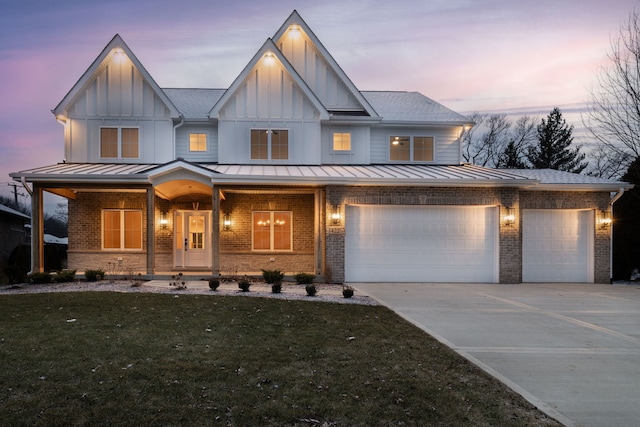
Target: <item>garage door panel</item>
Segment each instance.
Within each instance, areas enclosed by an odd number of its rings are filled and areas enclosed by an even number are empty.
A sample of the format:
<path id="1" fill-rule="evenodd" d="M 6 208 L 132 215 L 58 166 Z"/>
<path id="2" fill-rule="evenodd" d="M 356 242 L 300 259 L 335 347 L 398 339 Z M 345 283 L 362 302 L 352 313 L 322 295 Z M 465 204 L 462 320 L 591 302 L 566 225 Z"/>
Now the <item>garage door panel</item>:
<path id="1" fill-rule="evenodd" d="M 345 275 L 347 281 L 371 281 L 468 282 L 495 282 L 497 274 L 497 212 L 495 207 L 421 207 L 399 206 L 348 206 L 346 219 L 345 254 Z"/>
<path id="2" fill-rule="evenodd" d="M 524 210 L 522 219 L 523 229 L 522 239 L 523 243 L 523 282 L 593 282 L 593 250 L 594 216 L 592 210 Z"/>

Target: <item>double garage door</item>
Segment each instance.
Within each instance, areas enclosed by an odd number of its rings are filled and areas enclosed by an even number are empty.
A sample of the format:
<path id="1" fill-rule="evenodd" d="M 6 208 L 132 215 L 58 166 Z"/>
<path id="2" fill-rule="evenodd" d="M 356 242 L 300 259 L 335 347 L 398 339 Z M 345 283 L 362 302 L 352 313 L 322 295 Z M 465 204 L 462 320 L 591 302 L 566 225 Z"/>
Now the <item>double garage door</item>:
<path id="1" fill-rule="evenodd" d="M 499 279 L 499 219 L 498 208 L 494 206 L 428 206 L 346 206 L 345 276 L 346 282 L 473 282 L 496 283 Z M 593 241 L 594 219 L 592 210 L 523 210 L 522 215 L 522 282 L 593 282 Z"/>
<path id="2" fill-rule="evenodd" d="M 346 215 L 345 260 L 345 278 L 348 282 L 496 282 L 498 278 L 498 207 L 475 206 L 471 207 L 377 206 L 347 206 Z"/>

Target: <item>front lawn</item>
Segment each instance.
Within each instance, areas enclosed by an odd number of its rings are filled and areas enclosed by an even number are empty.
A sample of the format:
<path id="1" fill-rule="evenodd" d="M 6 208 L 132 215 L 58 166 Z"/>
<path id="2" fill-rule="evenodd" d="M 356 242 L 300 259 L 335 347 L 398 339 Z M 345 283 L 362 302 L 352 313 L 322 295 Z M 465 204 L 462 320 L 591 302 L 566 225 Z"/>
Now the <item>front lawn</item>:
<path id="1" fill-rule="evenodd" d="M 458 426 L 526 426 L 557 425 L 503 385 L 384 307 L 222 296 L 92 292 L 0 295 L 0 424 L 14 426 L 129 425 L 334 426 L 427 425 Z"/>

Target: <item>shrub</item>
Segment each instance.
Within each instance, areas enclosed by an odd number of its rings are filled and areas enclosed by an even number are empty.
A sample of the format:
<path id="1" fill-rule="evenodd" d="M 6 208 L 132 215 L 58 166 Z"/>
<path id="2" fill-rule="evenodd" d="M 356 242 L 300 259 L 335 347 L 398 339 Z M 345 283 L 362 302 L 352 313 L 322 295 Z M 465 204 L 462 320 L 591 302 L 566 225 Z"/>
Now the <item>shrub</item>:
<path id="1" fill-rule="evenodd" d="M 46 272 L 37 272 L 33 273 L 28 276 L 30 281 L 31 282 L 35 284 L 50 283 L 51 281 L 51 274 Z"/>
<path id="2" fill-rule="evenodd" d="M 277 294 L 281 293 L 282 287 L 283 286 L 279 283 L 275 283 L 271 285 L 272 293 Z"/>
<path id="3" fill-rule="evenodd" d="M 315 278 L 315 274 L 305 273 L 299 273 L 294 275 L 294 278 L 298 284 L 311 284 Z"/>
<path id="4" fill-rule="evenodd" d="M 313 284 L 309 284 L 305 286 L 305 289 L 308 296 L 315 296 L 317 292 L 317 289 L 315 285 Z"/>
<path id="5" fill-rule="evenodd" d="M 238 282 L 238 286 L 241 290 L 243 292 L 249 292 L 249 287 L 250 289 L 251 284 L 248 280 L 244 279 Z"/>
<path id="6" fill-rule="evenodd" d="M 187 289 L 187 285 L 186 281 L 183 277 L 183 273 L 181 272 L 176 275 L 172 275 L 172 280 L 169 284 L 170 286 L 174 286 L 176 290 L 185 290 Z"/>
<path id="7" fill-rule="evenodd" d="M 72 282 L 75 280 L 75 276 L 76 270 L 62 270 L 57 273 L 57 274 L 53 276 L 53 280 L 58 283 L 67 282 Z"/>
<path id="8" fill-rule="evenodd" d="M 220 283 L 219 279 L 215 278 L 212 278 L 208 280 L 209 287 L 212 291 L 216 291 L 220 284 Z"/>
<path id="9" fill-rule="evenodd" d="M 344 286 L 342 291 L 344 298 L 351 298 L 354 294 L 354 289 L 350 286 Z"/>
<path id="10" fill-rule="evenodd" d="M 262 269 L 262 275 L 265 282 L 269 284 L 277 284 L 281 283 L 283 278 L 284 278 L 284 273 L 282 273 L 282 271 L 278 269 L 274 270 L 268 270 Z"/>
<path id="11" fill-rule="evenodd" d="M 89 270 L 85 270 L 85 279 L 90 282 L 94 282 L 98 280 L 102 280 L 103 279 L 105 275 L 105 271 L 100 269 L 87 269 Z"/>

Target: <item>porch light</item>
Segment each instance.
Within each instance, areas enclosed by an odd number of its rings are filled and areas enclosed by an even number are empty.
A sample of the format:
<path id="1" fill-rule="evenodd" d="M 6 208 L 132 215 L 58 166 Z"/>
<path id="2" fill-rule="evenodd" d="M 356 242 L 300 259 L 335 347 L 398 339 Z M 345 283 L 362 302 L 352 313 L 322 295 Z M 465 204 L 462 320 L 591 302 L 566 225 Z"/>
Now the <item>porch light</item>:
<path id="1" fill-rule="evenodd" d="M 598 221 L 600 229 L 605 229 L 611 226 L 612 222 L 612 219 L 609 211 L 605 210 L 601 210 L 599 216 Z"/>
<path id="2" fill-rule="evenodd" d="M 504 216 L 504 224 L 507 226 L 513 226 L 515 223 L 515 209 L 513 208 L 505 208 L 506 212 Z"/>
<path id="3" fill-rule="evenodd" d="M 223 230 L 225 231 L 229 231 L 231 228 L 231 222 L 230 215 L 229 213 L 225 213 L 223 217 Z"/>
<path id="4" fill-rule="evenodd" d="M 333 225 L 339 225 L 340 223 L 341 217 L 340 212 L 340 208 L 337 204 L 332 207 L 331 217 L 331 221 Z"/>
<path id="5" fill-rule="evenodd" d="M 166 212 L 163 212 L 161 215 L 160 223 L 161 229 L 165 230 L 167 229 L 168 221 L 166 217 Z"/>

